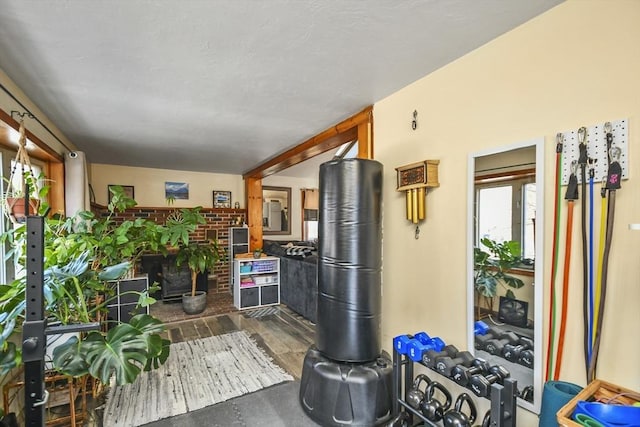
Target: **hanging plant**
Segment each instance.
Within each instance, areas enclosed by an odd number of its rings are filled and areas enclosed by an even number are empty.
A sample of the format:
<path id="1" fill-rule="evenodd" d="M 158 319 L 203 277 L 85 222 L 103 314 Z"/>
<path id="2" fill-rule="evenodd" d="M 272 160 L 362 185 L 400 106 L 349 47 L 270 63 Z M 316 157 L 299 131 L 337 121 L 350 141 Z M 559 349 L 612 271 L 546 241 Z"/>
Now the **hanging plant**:
<path id="1" fill-rule="evenodd" d="M 38 214 L 41 202 L 46 196 L 48 188 L 41 185 L 44 177 L 43 174 L 36 175 L 30 161 L 26 147 L 26 132 L 23 119 L 21 120 L 19 130 L 19 144 L 15 161 L 12 166 L 10 175 L 6 182 L 6 190 L 3 195 L 4 210 L 11 221 L 15 224 L 24 222 L 27 214 Z M 16 172 L 18 171 L 21 175 L 21 179 L 17 179 Z"/>

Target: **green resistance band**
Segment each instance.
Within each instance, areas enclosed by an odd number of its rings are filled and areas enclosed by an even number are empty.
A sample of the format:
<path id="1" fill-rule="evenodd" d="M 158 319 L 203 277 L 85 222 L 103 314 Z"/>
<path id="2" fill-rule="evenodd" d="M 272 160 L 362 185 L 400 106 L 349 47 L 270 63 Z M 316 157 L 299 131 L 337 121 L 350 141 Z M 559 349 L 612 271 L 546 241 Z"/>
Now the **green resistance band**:
<path id="1" fill-rule="evenodd" d="M 582 426 L 589 427 L 605 427 L 603 424 L 589 416 L 583 413 L 576 415 L 575 421 Z"/>

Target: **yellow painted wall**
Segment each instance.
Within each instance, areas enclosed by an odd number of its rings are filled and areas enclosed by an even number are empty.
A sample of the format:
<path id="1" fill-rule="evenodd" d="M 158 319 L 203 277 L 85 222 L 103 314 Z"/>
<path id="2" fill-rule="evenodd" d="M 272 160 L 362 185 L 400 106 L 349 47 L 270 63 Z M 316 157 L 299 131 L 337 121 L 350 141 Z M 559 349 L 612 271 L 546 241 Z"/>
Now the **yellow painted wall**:
<path id="1" fill-rule="evenodd" d="M 189 183 L 189 200 L 175 200 L 172 206 L 177 207 L 187 207 L 202 206 L 206 208 L 213 208 L 213 190 L 232 191 L 232 207 L 236 201 L 240 202 L 241 209 L 245 207 L 244 182 L 241 175 L 222 174 L 147 168 L 122 166 L 102 164 L 91 164 L 90 168 L 91 184 L 96 196 L 96 202 L 105 205 L 108 201 L 108 193 L 107 186 L 112 184 L 119 185 L 134 185 L 135 198 L 139 206 L 160 207 L 166 206 L 165 195 L 165 181 L 184 182 Z"/>
<path id="2" fill-rule="evenodd" d="M 463 349 L 466 345 L 466 215 L 467 157 L 468 153 L 543 136 L 545 140 L 545 185 L 549 195 L 545 200 L 545 272 L 545 319 L 547 310 L 552 242 L 554 154 L 555 133 L 623 118 L 629 118 L 629 134 L 631 177 L 618 193 L 615 231 L 611 259 L 605 325 L 598 376 L 629 388 L 640 389 L 640 337 L 635 330 L 640 321 L 640 232 L 627 230 L 628 223 L 640 222 L 639 180 L 634 172 L 640 164 L 640 119 L 640 0 L 570 0 L 375 104 L 374 111 L 376 158 L 384 164 L 383 319 L 383 344 L 390 351 L 392 336 L 424 329 Z M 424 159 L 439 159 L 440 187 L 429 191 L 427 198 L 427 219 L 421 226 L 420 240 L 414 240 L 414 227 L 405 220 L 404 196 L 396 191 L 395 167 Z M 580 256 L 573 257 L 567 344 L 561 379 L 581 384 L 585 383 L 581 337 L 581 299 Z M 527 413 L 518 420 L 524 425 L 536 425 L 535 418 Z M 417 131 L 410 129 L 413 110 L 419 111 Z M 579 230 L 574 230 L 574 241 L 579 241 Z"/>

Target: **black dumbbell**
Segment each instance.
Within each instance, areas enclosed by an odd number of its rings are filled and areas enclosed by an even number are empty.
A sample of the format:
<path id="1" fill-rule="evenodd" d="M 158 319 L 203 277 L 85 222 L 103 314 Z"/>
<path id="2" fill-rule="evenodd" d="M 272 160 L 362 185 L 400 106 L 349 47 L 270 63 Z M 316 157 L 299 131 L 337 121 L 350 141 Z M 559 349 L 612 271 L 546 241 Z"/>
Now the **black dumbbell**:
<path id="1" fill-rule="evenodd" d="M 519 341 L 519 337 L 514 333 L 509 331 L 502 334 L 499 338 L 495 338 L 490 340 L 486 342 L 484 349 L 488 352 L 493 355 L 501 355 L 505 345 L 508 344 L 517 344 Z"/>
<path id="2" fill-rule="evenodd" d="M 509 372 L 502 365 L 495 365 L 489 368 L 489 374 L 485 376 L 476 374 L 470 379 L 469 384 L 470 389 L 479 397 L 489 397 L 491 384 L 496 383 L 501 384 L 504 379 L 510 376 Z"/>
<path id="3" fill-rule="evenodd" d="M 533 339 L 528 337 L 520 336 L 519 338 L 519 342 L 520 344 L 528 347 L 528 348 L 532 348 L 534 347 L 534 343 Z"/>
<path id="4" fill-rule="evenodd" d="M 490 340 L 498 338 L 503 332 L 497 330 L 492 327 L 490 327 L 488 331 L 484 334 L 475 334 L 474 344 L 476 349 L 483 350 L 485 347 L 486 343 Z"/>
<path id="5" fill-rule="evenodd" d="M 534 360 L 534 351 L 531 349 L 527 349 L 529 350 L 524 350 L 521 354 L 518 359 L 518 363 L 524 366 L 529 368 L 533 368 Z"/>
<path id="6" fill-rule="evenodd" d="M 450 377 L 452 369 L 457 365 L 470 366 L 475 357 L 468 351 L 463 351 L 456 354 L 455 359 L 450 356 L 446 356 L 437 358 L 435 367 L 437 372 L 445 376 Z"/>
<path id="7" fill-rule="evenodd" d="M 488 371 L 490 367 L 489 363 L 485 360 L 480 358 L 475 358 L 472 363 L 471 366 L 467 367 L 463 365 L 456 365 L 451 371 L 451 378 L 458 384 L 462 386 L 466 386 L 473 375 L 478 374 L 482 374 Z"/>
<path id="8" fill-rule="evenodd" d="M 505 359 L 515 363 L 517 363 L 520 358 L 522 353 L 526 350 L 533 349 L 533 341 L 529 338 L 524 337 L 520 337 L 519 341 L 517 345 L 512 344 L 510 343 L 503 346 L 502 355 Z"/>
<path id="9" fill-rule="evenodd" d="M 422 359 L 422 363 L 428 367 L 428 368 L 435 369 L 435 366 L 437 358 L 447 356 L 454 357 L 460 351 L 453 345 L 446 345 L 441 351 L 437 351 L 433 349 L 426 351 L 423 355 Z"/>

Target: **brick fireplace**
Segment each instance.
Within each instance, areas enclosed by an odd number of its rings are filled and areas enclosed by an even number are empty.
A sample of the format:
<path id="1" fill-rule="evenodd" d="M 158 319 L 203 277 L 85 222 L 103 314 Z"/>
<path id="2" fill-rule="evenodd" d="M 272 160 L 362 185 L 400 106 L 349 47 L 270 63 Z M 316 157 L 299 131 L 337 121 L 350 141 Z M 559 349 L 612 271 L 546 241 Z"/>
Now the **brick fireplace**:
<path id="1" fill-rule="evenodd" d="M 195 232 L 190 235 L 190 239 L 196 242 L 207 242 L 207 232 L 216 231 L 217 235 L 218 244 L 225 252 L 228 247 L 228 229 L 236 222 L 238 217 L 246 221 L 246 209 L 204 208 L 201 211 L 206 220 L 206 224 L 198 226 Z M 160 224 L 165 224 L 166 218 L 176 208 L 156 207 L 136 207 L 114 215 L 113 219 L 118 223 L 128 220 L 134 220 L 137 218 L 146 218 L 154 221 Z M 229 276 L 230 262 L 220 262 L 211 274 L 215 275 L 217 279 L 217 286 L 213 289 L 209 289 L 210 292 L 229 292 Z M 107 216 L 108 212 L 105 206 L 94 204 L 91 210 L 97 215 Z"/>

